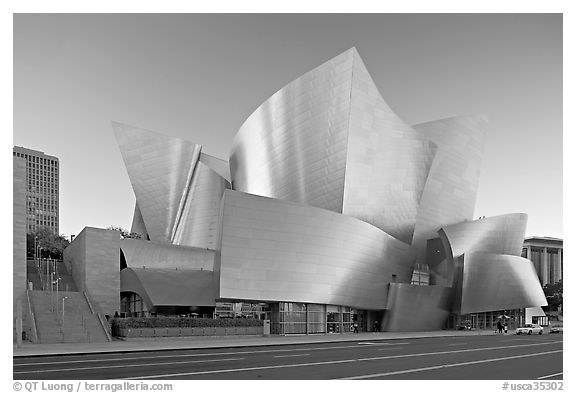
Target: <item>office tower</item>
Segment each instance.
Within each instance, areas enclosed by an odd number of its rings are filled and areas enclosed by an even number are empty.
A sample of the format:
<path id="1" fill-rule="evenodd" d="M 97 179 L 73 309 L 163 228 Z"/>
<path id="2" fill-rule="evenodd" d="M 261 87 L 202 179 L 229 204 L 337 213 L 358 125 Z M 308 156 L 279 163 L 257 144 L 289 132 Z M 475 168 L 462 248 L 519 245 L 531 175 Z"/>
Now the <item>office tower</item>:
<path id="1" fill-rule="evenodd" d="M 13 151 L 13 156 L 16 157 L 24 158 L 26 162 L 26 229 L 27 233 L 32 233 L 42 229 L 47 229 L 56 234 L 59 234 L 59 160 L 57 157 L 48 155 L 43 152 L 22 147 L 14 146 Z"/>

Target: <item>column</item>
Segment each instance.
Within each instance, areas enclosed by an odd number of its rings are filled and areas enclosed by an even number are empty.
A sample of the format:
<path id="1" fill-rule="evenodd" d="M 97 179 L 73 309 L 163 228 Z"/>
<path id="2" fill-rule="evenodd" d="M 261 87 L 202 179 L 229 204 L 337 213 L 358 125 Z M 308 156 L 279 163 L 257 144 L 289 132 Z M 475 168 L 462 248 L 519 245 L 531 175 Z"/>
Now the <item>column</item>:
<path id="1" fill-rule="evenodd" d="M 548 285 L 549 281 L 549 262 L 547 256 L 547 249 L 548 248 L 544 247 L 542 253 L 540 261 L 540 271 L 542 279 L 542 286 Z"/>
<path id="2" fill-rule="evenodd" d="M 558 250 L 558 262 L 559 270 L 558 268 L 559 279 L 563 279 L 563 250 L 564 249 L 560 248 Z"/>
<path id="3" fill-rule="evenodd" d="M 562 277 L 561 272 L 561 259 L 560 261 L 561 255 L 561 250 L 557 248 L 557 252 L 553 260 L 553 279 L 554 283 L 558 282 Z"/>

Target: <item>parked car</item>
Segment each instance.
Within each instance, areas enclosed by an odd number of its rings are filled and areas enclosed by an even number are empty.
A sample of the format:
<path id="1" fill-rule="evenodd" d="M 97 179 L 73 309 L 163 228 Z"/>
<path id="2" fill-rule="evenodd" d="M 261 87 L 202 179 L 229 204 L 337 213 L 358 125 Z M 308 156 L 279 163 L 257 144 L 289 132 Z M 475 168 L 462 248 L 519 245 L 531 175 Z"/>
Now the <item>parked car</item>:
<path id="1" fill-rule="evenodd" d="M 563 326 L 555 326 L 550 328 L 550 333 L 563 333 Z"/>
<path id="2" fill-rule="evenodd" d="M 516 333 L 517 335 L 522 334 L 526 334 L 530 335 L 533 334 L 537 334 L 542 335 L 543 333 L 543 329 L 540 325 L 536 324 L 525 324 L 525 325 L 516 329 Z"/>

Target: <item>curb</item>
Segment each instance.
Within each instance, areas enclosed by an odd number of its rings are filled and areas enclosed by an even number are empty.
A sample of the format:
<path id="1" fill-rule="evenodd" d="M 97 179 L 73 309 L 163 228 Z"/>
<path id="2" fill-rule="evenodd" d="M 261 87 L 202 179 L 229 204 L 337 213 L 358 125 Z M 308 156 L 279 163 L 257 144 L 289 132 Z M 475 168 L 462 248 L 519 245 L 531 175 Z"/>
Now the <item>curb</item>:
<path id="1" fill-rule="evenodd" d="M 56 350 L 43 353 L 34 353 L 30 354 L 22 353 L 13 353 L 13 358 L 34 357 L 62 356 L 85 355 L 146 352 L 163 352 L 185 350 L 200 350 L 219 349 L 280 346 L 289 345 L 305 345 L 365 341 L 376 341 L 395 340 L 416 339 L 433 338 L 481 336 L 495 336 L 493 332 L 483 334 L 480 332 L 471 332 L 471 334 L 453 334 L 449 333 L 434 335 L 424 335 L 400 337 L 374 337 L 366 336 L 353 339 L 334 338 L 329 340 L 317 341 L 278 342 L 274 343 L 268 342 L 262 342 L 238 343 L 234 345 L 228 345 L 217 343 L 213 346 L 190 346 L 184 345 L 178 348 L 168 348 L 164 347 L 154 348 L 149 347 L 118 349 L 110 350 L 104 349 L 91 351 L 87 350 L 69 351 L 60 351 Z M 144 345 L 147 340 L 141 340 Z M 150 340 L 156 344 L 157 340 Z M 121 342 L 129 342 L 123 340 Z"/>

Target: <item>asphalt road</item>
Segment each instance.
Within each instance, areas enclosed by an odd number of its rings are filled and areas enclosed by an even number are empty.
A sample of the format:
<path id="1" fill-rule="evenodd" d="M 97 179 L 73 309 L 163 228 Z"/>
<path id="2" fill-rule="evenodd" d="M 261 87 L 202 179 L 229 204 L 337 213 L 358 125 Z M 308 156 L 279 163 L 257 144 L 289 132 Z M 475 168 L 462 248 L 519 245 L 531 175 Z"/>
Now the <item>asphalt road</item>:
<path id="1" fill-rule="evenodd" d="M 341 379 L 474 380 L 541 380 L 562 379 L 563 365 L 562 360 L 563 350 L 562 335 L 523 336 L 507 335 L 491 336 L 465 336 L 445 338 L 427 338 L 328 343 L 254 347 L 119 353 L 26 357 L 14 357 L 13 380 L 34 380 L 159 379 L 176 380 L 190 379 L 241 380 L 318 380 Z"/>

